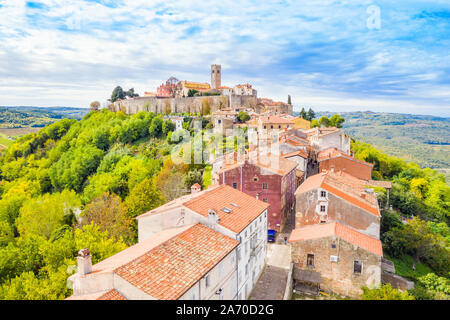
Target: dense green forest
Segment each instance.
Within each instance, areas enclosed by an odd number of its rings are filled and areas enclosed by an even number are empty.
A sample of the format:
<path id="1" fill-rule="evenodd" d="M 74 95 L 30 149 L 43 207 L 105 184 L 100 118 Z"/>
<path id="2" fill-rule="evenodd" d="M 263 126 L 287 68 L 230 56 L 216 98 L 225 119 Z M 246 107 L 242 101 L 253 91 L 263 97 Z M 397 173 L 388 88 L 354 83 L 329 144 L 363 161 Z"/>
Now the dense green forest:
<path id="1" fill-rule="evenodd" d="M 65 281 L 76 269 L 76 254 L 81 248 L 89 247 L 95 263 L 122 250 L 136 242 L 136 216 L 188 192 L 190 186 L 196 182 L 206 186 L 210 177 L 210 167 L 203 164 L 190 165 L 173 163 L 170 156 L 172 149 L 179 146 L 172 140 L 176 133 L 172 122 L 163 120 L 162 116 L 143 112 L 131 115 L 103 110 L 96 112 L 90 112 L 81 120 L 63 119 L 47 126 L 39 131 L 19 138 L 0 157 L 0 299 L 63 299 L 72 293 Z M 449 220 L 450 188 L 440 173 L 431 169 L 422 169 L 417 165 L 384 154 L 366 143 L 352 142 L 356 157 L 374 164 L 374 178 L 394 181 L 389 200 L 393 210 L 383 209 L 382 238 L 385 253 L 395 262 L 398 270 L 416 282 L 416 289 L 407 296 L 419 299 L 447 299 L 449 294 Z M 381 207 L 386 208 L 386 191 L 376 190 L 379 194 Z M 192 132 L 191 117 L 186 117 L 183 127 Z M 412 224 L 403 224 L 400 217 L 414 217 Z M 235 145 L 236 139 L 224 139 L 224 144 Z M 386 295 L 390 288 L 369 294 Z M 203 119 L 202 128 L 211 126 L 207 119 Z"/>
<path id="2" fill-rule="evenodd" d="M 366 112 L 344 112 L 339 114 L 345 118 L 343 125 L 344 130 L 352 137 L 357 140 L 363 142 L 368 143 L 389 155 L 401 158 L 408 162 L 414 162 L 418 164 L 423 168 L 427 167 L 437 169 L 445 175 L 449 182 L 450 172 L 450 159 L 448 155 L 450 154 L 450 118 L 444 118 L 432 116 L 373 112 L 368 111 Z M 317 112 L 317 117 L 334 115 L 334 113 L 328 112 Z"/>
<path id="3" fill-rule="evenodd" d="M 385 155 L 370 145 L 352 140 L 352 149 L 355 153 L 355 157 L 374 164 L 372 178 L 376 180 L 387 180 L 392 181 L 392 189 L 389 194 L 389 208 L 387 204 L 388 199 L 386 189 L 376 187 L 382 216 L 381 223 L 381 239 L 383 246 L 384 256 L 394 262 L 397 274 L 415 281 L 415 289 L 410 291 L 410 295 L 403 298 L 413 297 L 417 299 L 450 299 L 450 231 L 449 227 L 450 217 L 450 187 L 445 180 L 444 176 L 436 170 L 428 168 L 421 169 L 419 165 L 414 163 L 407 163 L 402 159 Z M 384 295 L 392 289 L 384 287 L 374 294 Z M 373 298 L 372 293 L 365 291 L 366 298 Z M 407 223 L 402 223 L 406 219 Z"/>
<path id="4" fill-rule="evenodd" d="M 174 129 L 173 123 L 151 113 L 128 115 L 103 110 L 87 114 L 81 121 L 64 119 L 45 127 L 37 133 L 29 134 L 17 139 L 4 153 L 0 160 L 0 299 L 62 299 L 71 294 L 65 282 L 67 277 L 74 272 L 76 252 L 85 246 L 90 248 L 95 263 L 136 242 L 136 227 L 134 217 L 185 193 L 187 188 L 196 182 L 202 183 L 203 165 L 188 166 L 183 164 L 175 165 L 168 157 L 172 145 L 168 138 Z M 187 129 L 191 118 L 186 118 Z"/>

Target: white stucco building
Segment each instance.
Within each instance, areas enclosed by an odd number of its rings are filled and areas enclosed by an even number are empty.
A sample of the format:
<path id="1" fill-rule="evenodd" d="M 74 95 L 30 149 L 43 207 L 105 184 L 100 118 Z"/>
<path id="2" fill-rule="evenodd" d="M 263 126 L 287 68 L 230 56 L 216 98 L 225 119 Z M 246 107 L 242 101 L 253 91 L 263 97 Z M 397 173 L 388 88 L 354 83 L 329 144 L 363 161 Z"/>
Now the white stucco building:
<path id="1" fill-rule="evenodd" d="M 191 194 L 181 197 L 138 217 L 138 244 L 92 266 L 88 249 L 81 250 L 78 259 L 78 272 L 69 278 L 73 283 L 74 295 L 67 299 L 137 299 L 161 299 L 165 300 L 176 299 L 202 300 L 207 299 L 247 299 L 264 267 L 267 243 L 267 214 L 268 204 L 226 185 L 220 185 L 203 191 L 193 188 Z"/>

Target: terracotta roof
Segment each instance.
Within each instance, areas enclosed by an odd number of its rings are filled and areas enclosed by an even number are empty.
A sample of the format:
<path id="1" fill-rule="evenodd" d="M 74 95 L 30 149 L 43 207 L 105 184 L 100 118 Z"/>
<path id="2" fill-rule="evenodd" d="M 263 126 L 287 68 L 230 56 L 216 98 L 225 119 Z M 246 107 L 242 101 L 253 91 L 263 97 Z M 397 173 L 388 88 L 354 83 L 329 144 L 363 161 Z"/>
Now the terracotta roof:
<path id="1" fill-rule="evenodd" d="M 334 158 L 341 157 L 366 165 L 373 168 L 373 164 L 357 159 L 349 155 L 344 152 L 339 150 L 336 148 L 329 148 L 319 152 L 317 158 L 318 162 L 331 159 Z"/>
<path id="2" fill-rule="evenodd" d="M 219 220 L 219 224 L 236 233 L 240 233 L 245 228 L 268 208 L 269 204 L 244 193 L 227 185 L 221 185 L 211 190 L 207 188 L 206 192 L 195 198 L 185 203 L 184 206 L 195 212 L 208 218 L 208 212 L 211 208 L 218 214 Z M 228 208 L 233 211 L 230 213 L 226 213 L 221 209 Z"/>
<path id="3" fill-rule="evenodd" d="M 378 187 L 382 187 L 387 189 L 391 189 L 392 187 L 392 182 L 388 181 L 369 180 L 368 180 L 367 183 L 368 186 Z"/>
<path id="4" fill-rule="evenodd" d="M 287 158 L 295 156 L 299 156 L 306 159 L 308 158 L 308 154 L 303 150 L 298 150 L 296 151 L 284 154 L 282 154 L 282 157 Z"/>
<path id="5" fill-rule="evenodd" d="M 111 290 L 105 293 L 101 296 L 96 299 L 97 300 L 127 300 L 126 298 L 122 296 L 119 292 L 114 289 Z"/>
<path id="6" fill-rule="evenodd" d="M 304 130 L 304 131 L 308 137 L 315 136 L 317 135 L 321 137 L 332 133 L 339 132 L 340 130 L 339 128 L 333 127 L 330 127 L 326 128 L 313 128 L 308 130 Z"/>
<path id="7" fill-rule="evenodd" d="M 163 300 L 172 300 L 177 299 L 182 295 L 205 275 L 237 246 L 239 242 L 211 229 L 201 224 L 196 224 L 184 232 L 174 237 L 131 262 L 115 270 L 115 273 L 134 286 L 155 298 Z"/>
<path id="8" fill-rule="evenodd" d="M 305 182 L 300 185 L 296 191 L 295 195 L 319 188 L 324 189 L 345 200 L 377 216 L 380 216 L 377 199 L 375 195 L 367 192 L 363 185 L 367 183 L 366 181 L 358 179 L 348 174 L 341 172 L 328 172 L 324 173 L 321 173 L 308 177 Z"/>
<path id="9" fill-rule="evenodd" d="M 262 123 L 267 124 L 292 124 L 294 123 L 293 120 L 273 115 L 269 115 L 271 116 L 262 116 L 258 119 L 260 119 Z"/>
<path id="10" fill-rule="evenodd" d="M 199 214 L 208 217 L 208 209 L 214 209 L 218 214 L 220 219 L 219 224 L 232 231 L 238 233 L 241 231 L 266 209 L 270 206 L 268 204 L 229 186 L 225 185 L 214 185 L 205 190 L 196 193 L 183 196 L 141 215 L 136 218 L 139 219 L 146 216 L 165 212 L 180 207 L 185 207 Z M 225 207 L 232 209 L 232 213 L 228 214 L 220 210 Z M 237 204 L 239 207 L 234 207 L 232 203 Z"/>
<path id="11" fill-rule="evenodd" d="M 375 254 L 379 256 L 383 256 L 382 249 L 382 245 L 380 240 L 368 236 L 338 222 L 330 222 L 330 223 L 310 225 L 300 228 L 294 229 L 290 235 L 289 242 L 295 242 L 320 238 L 331 236 L 336 236 L 348 242 Z"/>
<path id="12" fill-rule="evenodd" d="M 158 246 L 181 233 L 189 229 L 193 225 L 182 226 L 184 227 L 173 228 L 167 229 L 155 234 L 144 240 L 96 264 L 92 266 L 92 272 L 88 275 L 96 273 L 111 273 L 116 269 L 130 262 L 136 258 L 143 255 L 150 250 Z"/>
<path id="13" fill-rule="evenodd" d="M 253 151 L 249 153 L 248 161 L 249 163 L 282 176 L 286 175 L 297 167 L 297 163 L 291 160 L 285 159 L 285 155 L 281 156 L 269 153 L 263 154 L 258 155 L 258 151 Z M 244 160 L 240 161 L 231 159 L 223 163 L 223 167 L 218 172 L 228 171 L 244 164 Z"/>
<path id="14" fill-rule="evenodd" d="M 196 183 L 195 184 L 190 187 L 198 188 L 201 188 L 200 184 Z"/>

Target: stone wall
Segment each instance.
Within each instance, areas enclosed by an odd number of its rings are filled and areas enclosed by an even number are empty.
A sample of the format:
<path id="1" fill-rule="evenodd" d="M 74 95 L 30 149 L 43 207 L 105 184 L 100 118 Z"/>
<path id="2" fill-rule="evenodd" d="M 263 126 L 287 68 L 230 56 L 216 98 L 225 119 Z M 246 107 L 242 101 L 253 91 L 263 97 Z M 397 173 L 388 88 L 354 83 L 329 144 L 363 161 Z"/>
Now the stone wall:
<path id="1" fill-rule="evenodd" d="M 317 211 L 317 204 L 327 202 L 327 207 L 328 221 L 337 221 L 343 224 L 351 227 L 362 233 L 374 238 L 379 239 L 380 229 L 380 217 L 373 214 L 338 197 L 327 191 L 327 195 L 326 200 L 319 199 L 320 189 L 315 189 L 302 193 L 296 195 L 296 213 L 295 224 L 297 228 L 307 225 L 316 224 L 320 223 L 320 217 Z"/>
<path id="2" fill-rule="evenodd" d="M 111 109 L 117 112 L 122 111 L 128 114 L 133 114 L 142 111 L 167 114 L 172 112 L 179 113 L 189 112 L 190 113 L 202 113 L 202 105 L 209 105 L 210 113 L 222 109 L 230 108 L 234 109 L 239 108 L 251 108 L 256 109 L 257 105 L 257 98 L 254 96 L 245 96 L 231 95 L 229 96 L 202 96 L 196 97 L 174 98 L 140 97 L 117 101 L 111 105 Z"/>
<path id="3" fill-rule="evenodd" d="M 375 286 L 381 284 L 381 257 L 374 254 L 334 236 L 327 237 L 310 240 L 296 242 L 292 243 L 291 251 L 292 253 L 292 261 L 299 269 L 319 272 L 322 278 L 321 289 L 326 291 L 335 293 L 353 298 L 359 298 L 362 293 L 361 286 Z M 355 260 L 361 261 L 363 265 L 361 274 L 355 274 L 353 271 L 353 264 Z M 307 254 L 314 254 L 314 266 L 309 268 L 306 264 Z M 330 261 L 330 255 L 338 256 L 338 261 L 334 262 Z M 334 243 L 335 248 L 331 247 Z"/>

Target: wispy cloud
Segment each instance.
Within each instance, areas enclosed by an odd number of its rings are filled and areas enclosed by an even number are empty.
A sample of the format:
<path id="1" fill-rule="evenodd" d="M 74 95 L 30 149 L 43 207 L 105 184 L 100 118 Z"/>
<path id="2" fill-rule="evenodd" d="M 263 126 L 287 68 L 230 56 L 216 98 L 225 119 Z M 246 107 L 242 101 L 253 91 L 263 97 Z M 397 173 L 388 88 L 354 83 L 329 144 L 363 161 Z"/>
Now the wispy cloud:
<path id="1" fill-rule="evenodd" d="M 243 81 L 252 83 L 260 95 L 286 100 L 288 93 L 296 106 L 311 106 L 319 110 L 379 110 L 450 115 L 450 4 L 446 1 L 435 1 L 431 4 L 421 1 L 342 1 L 326 0 L 310 2 L 289 1 L 180 1 L 112 0 L 82 1 L 48 0 L 32 1 L 0 0 L 0 105 L 54 105 L 87 106 L 91 100 L 107 100 L 114 86 L 133 87 L 139 92 L 149 91 L 172 75 L 180 79 L 208 81 L 210 63 L 222 63 L 223 82 L 229 86 Z M 379 8 L 381 23 L 379 29 L 368 27 L 369 5 Z"/>

